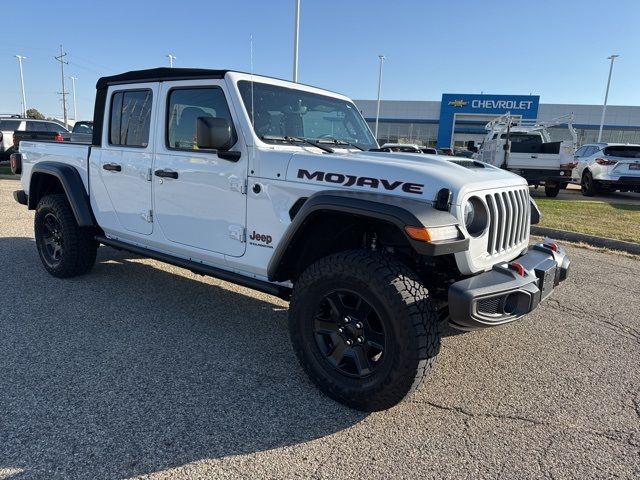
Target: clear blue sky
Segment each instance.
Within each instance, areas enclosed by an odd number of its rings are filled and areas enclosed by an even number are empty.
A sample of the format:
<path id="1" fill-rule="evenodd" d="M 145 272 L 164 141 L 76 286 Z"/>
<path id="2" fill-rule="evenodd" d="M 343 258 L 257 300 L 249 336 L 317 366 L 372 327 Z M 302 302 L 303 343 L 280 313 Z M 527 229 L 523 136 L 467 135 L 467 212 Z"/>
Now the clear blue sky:
<path id="1" fill-rule="evenodd" d="M 640 105 L 640 0 L 589 1 L 437 0 L 302 0 L 299 80 L 361 99 L 376 98 L 378 53 L 386 54 L 382 99 L 439 100 L 442 92 L 469 93 L 539 94 L 543 103 L 602 103 L 608 68 L 607 56 L 613 52 L 622 55 L 615 67 L 609 104 Z M 92 114 L 96 78 L 125 71 L 167 65 L 167 52 L 177 55 L 175 66 L 249 70 L 249 36 L 254 35 L 254 72 L 290 79 L 292 70 L 293 0 L 192 0 L 143 2 L 115 0 L 101 2 L 67 0 L 58 4 L 43 1 L 21 0 L 3 4 L 0 37 L 0 113 L 20 111 L 18 63 L 13 54 L 30 57 L 24 62 L 27 104 L 50 115 L 62 112 L 57 93 L 61 90 L 59 64 L 53 60 L 61 42 L 68 53 L 66 73 L 78 77 L 77 92 L 79 118 L 89 118 Z"/>

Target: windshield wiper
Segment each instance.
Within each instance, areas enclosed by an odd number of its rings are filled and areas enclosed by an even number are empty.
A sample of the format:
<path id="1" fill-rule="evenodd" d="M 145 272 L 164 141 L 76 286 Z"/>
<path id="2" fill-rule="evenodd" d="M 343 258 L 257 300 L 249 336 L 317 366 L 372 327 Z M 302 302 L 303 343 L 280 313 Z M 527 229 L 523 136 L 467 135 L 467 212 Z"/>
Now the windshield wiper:
<path id="1" fill-rule="evenodd" d="M 325 138 L 326 142 L 323 143 L 333 143 L 336 145 L 345 146 L 349 146 L 357 149 L 361 151 L 365 151 L 363 150 L 365 149 L 355 144 L 341 139 L 331 138 Z M 321 142 L 320 138 L 316 141 L 321 144 Z"/>
<path id="2" fill-rule="evenodd" d="M 303 143 L 313 146 L 322 150 L 329 153 L 334 153 L 333 149 L 308 139 L 300 137 L 288 136 L 264 135 L 259 138 L 268 141 L 282 141 L 290 143 L 290 144 Z"/>

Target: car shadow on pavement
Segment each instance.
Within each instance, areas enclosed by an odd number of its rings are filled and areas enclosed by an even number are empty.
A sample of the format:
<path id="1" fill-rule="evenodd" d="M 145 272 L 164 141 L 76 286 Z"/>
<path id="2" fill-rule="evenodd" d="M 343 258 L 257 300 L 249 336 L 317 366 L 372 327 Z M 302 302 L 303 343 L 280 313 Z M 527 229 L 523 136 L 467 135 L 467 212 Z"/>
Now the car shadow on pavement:
<path id="1" fill-rule="evenodd" d="M 49 276 L 41 266 L 32 238 L 0 238 L 0 287 L 5 294 L 0 305 L 0 472 L 15 472 L 11 478 L 120 478 L 156 472 L 201 460 L 255 452 L 312 441 L 352 426 L 366 417 L 325 397 L 310 383 L 298 365 L 288 339 L 286 303 L 256 294 L 213 280 L 200 281 L 184 270 L 167 271 L 132 255 L 101 247 L 94 270 L 84 277 L 62 280 Z"/>

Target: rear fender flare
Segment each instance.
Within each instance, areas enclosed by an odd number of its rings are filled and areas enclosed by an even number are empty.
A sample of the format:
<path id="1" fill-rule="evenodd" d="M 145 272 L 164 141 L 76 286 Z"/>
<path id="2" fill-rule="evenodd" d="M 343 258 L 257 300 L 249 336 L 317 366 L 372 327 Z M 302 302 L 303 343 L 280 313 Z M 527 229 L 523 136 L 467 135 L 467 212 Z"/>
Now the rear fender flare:
<path id="1" fill-rule="evenodd" d="M 28 202 L 28 208 L 33 211 L 46 190 L 46 186 L 47 182 L 55 178 L 60 184 L 68 200 L 78 225 L 82 227 L 87 227 L 96 226 L 96 222 L 91 209 L 90 202 L 81 177 L 78 171 L 72 166 L 63 163 L 43 161 L 36 164 L 33 168 L 31 172 Z"/>

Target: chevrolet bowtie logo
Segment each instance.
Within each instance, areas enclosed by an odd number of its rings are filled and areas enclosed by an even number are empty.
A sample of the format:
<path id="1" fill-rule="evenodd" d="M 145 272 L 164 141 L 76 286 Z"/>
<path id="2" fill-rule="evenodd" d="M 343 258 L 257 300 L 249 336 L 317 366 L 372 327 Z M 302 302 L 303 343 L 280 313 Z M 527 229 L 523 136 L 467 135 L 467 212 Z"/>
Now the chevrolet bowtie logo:
<path id="1" fill-rule="evenodd" d="M 453 101 L 449 101 L 448 104 L 449 106 L 458 107 L 463 107 L 469 104 L 467 103 L 469 102 L 462 100 L 451 100 Z"/>

